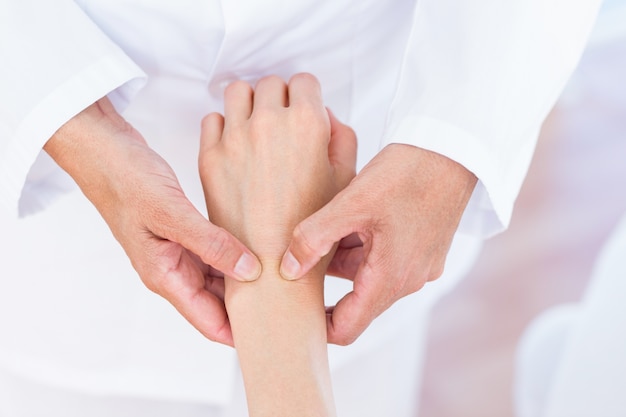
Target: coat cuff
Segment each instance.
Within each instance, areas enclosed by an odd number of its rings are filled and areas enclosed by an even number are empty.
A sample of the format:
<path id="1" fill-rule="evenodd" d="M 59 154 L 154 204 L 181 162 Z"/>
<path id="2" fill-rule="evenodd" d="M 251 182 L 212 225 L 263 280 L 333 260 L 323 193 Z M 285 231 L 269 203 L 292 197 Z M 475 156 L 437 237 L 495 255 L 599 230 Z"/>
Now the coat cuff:
<path id="1" fill-rule="evenodd" d="M 118 110 L 122 110 L 145 83 L 145 73 L 128 57 L 120 51 L 103 56 L 56 88 L 40 101 L 20 122 L 0 159 L 0 189 L 4 191 L 0 196 L 0 210 L 11 216 L 24 216 L 42 210 L 61 194 L 75 188 L 74 182 L 42 149 L 47 140 L 65 123 L 81 111 L 104 96 L 108 95 Z"/>
<path id="2" fill-rule="evenodd" d="M 503 158 L 497 158 L 484 142 L 470 133 L 444 121 L 426 116 L 418 116 L 405 119 L 388 127 L 381 146 L 393 143 L 408 144 L 443 155 L 461 164 L 479 179 L 461 220 L 458 231 L 471 236 L 485 238 L 492 236 L 504 230 L 510 222 L 514 204 L 531 161 L 539 131 L 527 132 L 524 140 L 516 141 L 518 145 L 516 158 L 509 160 L 506 167 L 499 167 L 498 162 Z"/>

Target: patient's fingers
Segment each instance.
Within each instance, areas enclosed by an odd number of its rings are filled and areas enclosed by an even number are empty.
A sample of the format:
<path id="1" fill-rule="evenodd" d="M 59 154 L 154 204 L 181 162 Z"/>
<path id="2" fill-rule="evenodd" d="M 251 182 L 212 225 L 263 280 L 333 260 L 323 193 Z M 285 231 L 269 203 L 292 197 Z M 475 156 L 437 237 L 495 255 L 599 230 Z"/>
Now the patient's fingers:
<path id="1" fill-rule="evenodd" d="M 303 105 L 311 105 L 315 108 L 324 109 L 321 93 L 321 88 L 317 79 L 312 75 L 308 73 L 300 73 L 293 76 L 290 80 L 288 85 L 289 101 L 289 106 L 291 107 Z"/>
<path id="2" fill-rule="evenodd" d="M 263 78 L 258 81 L 255 87 L 254 98 L 254 109 L 284 107 L 288 106 L 287 88 L 286 84 L 280 77 L 272 75 Z"/>
<path id="3" fill-rule="evenodd" d="M 203 118 L 201 127 L 200 158 L 202 162 L 202 157 L 207 154 L 208 150 L 221 140 L 224 126 L 224 119 L 220 113 L 211 113 Z"/>
<path id="4" fill-rule="evenodd" d="M 248 120 L 252 112 L 253 102 L 253 89 L 249 84 L 243 81 L 235 81 L 226 88 L 224 95 L 224 114 L 228 124 L 233 123 L 238 124 L 247 120 Z"/>

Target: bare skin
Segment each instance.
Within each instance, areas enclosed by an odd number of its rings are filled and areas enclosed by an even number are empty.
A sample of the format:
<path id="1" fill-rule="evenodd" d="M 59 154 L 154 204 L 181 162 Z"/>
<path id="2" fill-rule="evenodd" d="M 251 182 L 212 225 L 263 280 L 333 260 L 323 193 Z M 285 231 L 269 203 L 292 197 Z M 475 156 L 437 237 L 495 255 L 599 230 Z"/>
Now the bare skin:
<path id="1" fill-rule="evenodd" d="M 441 155 L 409 145 L 391 144 L 386 147 L 364 167 L 349 185 L 320 210 L 298 224 L 294 231 L 292 240 L 282 262 L 281 273 L 287 279 L 299 279 L 340 241 L 340 245 L 328 270 L 330 274 L 353 280 L 353 290 L 340 300 L 328 316 L 328 342 L 343 345 L 350 344 L 367 328 L 372 321 L 399 299 L 422 288 L 426 282 L 436 279 L 442 274 L 446 256 L 463 213 L 478 179 L 463 166 Z"/>
<path id="2" fill-rule="evenodd" d="M 229 233 L 211 223 L 198 212 L 185 196 L 173 171 L 163 159 L 148 147 L 142 136 L 117 113 L 107 98 L 103 98 L 77 115 L 60 128 L 44 147 L 54 160 L 73 177 L 85 195 L 94 204 L 126 252 L 134 267 L 147 287 L 170 301 L 186 319 L 211 340 L 232 345 L 232 335 L 223 301 L 224 286 L 223 279 L 212 276 L 209 265 L 234 277 L 251 280 L 259 277 L 261 266 L 255 256 L 240 242 Z"/>
<path id="3" fill-rule="evenodd" d="M 225 94 L 225 117 L 215 114 L 208 115 L 203 122 L 201 151 L 199 162 L 210 220 L 229 231 L 256 253 L 263 266 L 263 272 L 258 280 L 246 283 L 226 278 L 225 301 L 244 378 L 250 417 L 334 416 L 335 412 L 328 366 L 325 311 L 323 299 L 323 279 L 330 255 L 319 262 L 300 280 L 292 282 L 282 279 L 279 270 L 281 258 L 289 243 L 293 229 L 302 220 L 322 207 L 353 178 L 355 173 L 356 139 L 351 129 L 335 120 L 324 108 L 318 82 L 309 74 L 300 74 L 293 77 L 287 85 L 276 76 L 261 79 L 254 91 L 247 83 L 237 82 L 228 87 Z"/>
<path id="4" fill-rule="evenodd" d="M 441 155 L 409 145 L 391 144 L 384 149 L 364 168 L 350 185 L 327 204 L 295 227 L 290 244 L 281 264 L 281 274 L 289 281 L 301 277 L 339 242 L 339 247 L 329 267 L 329 273 L 353 280 L 354 289 L 336 305 L 328 319 L 328 342 L 345 345 L 353 342 L 375 318 L 400 298 L 418 290 L 427 282 L 440 276 L 451 241 L 477 180 L 472 173 L 459 164 Z M 77 182 L 87 197 L 94 203 L 125 250 L 146 286 L 166 298 L 207 338 L 232 345 L 232 336 L 223 302 L 223 281 L 212 276 L 208 265 L 240 280 L 255 280 L 261 272 L 260 264 L 251 252 L 229 233 L 211 224 L 199 214 L 183 194 L 171 169 L 163 159 L 148 147 L 143 139 L 113 108 L 107 99 L 103 98 L 67 122 L 43 147 Z"/>

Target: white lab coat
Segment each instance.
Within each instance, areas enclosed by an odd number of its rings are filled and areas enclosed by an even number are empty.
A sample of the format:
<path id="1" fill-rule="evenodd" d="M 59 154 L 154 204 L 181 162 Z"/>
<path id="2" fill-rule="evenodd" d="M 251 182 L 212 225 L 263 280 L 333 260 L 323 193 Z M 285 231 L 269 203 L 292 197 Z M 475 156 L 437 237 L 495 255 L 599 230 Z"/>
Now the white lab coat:
<path id="1" fill-rule="evenodd" d="M 479 239 L 505 228 L 529 162 L 540 125 L 575 66 L 596 11 L 598 1 L 493 0 L 357 1 L 193 1 L 1 0 L 0 5 L 0 185 L 2 269 L 0 283 L 0 368 L 31 379 L 78 391 L 177 399 L 224 405 L 230 401 L 236 369 L 232 350 L 203 340 L 167 303 L 145 290 L 93 207 L 77 192 L 51 203 L 74 186 L 71 181 L 40 149 L 59 125 L 105 94 L 174 169 L 187 195 L 200 209 L 204 206 L 196 169 L 200 117 L 211 111 L 221 110 L 223 88 L 234 79 L 253 81 L 268 73 L 287 77 L 306 70 L 319 78 L 327 105 L 343 120 L 354 127 L 359 137 L 359 168 L 383 146 L 395 142 L 412 144 L 450 156 L 474 172 L 480 179 L 465 214 L 449 259 L 444 277 L 415 296 L 405 298 L 374 323 L 352 348 L 331 348 L 331 363 L 339 381 L 352 369 L 367 368 L 376 349 L 406 347 L 387 376 L 397 383 L 382 379 L 373 384 L 369 373 L 370 389 L 377 389 L 377 401 L 354 400 L 342 406 L 342 386 L 359 385 L 349 378 L 335 384 L 340 415 L 409 415 L 414 399 L 399 400 L 417 392 L 417 371 L 428 308 L 467 268 L 476 253 Z M 328 300 L 338 299 L 346 284 L 329 282 Z M 382 412 L 371 404 L 383 404 Z"/>

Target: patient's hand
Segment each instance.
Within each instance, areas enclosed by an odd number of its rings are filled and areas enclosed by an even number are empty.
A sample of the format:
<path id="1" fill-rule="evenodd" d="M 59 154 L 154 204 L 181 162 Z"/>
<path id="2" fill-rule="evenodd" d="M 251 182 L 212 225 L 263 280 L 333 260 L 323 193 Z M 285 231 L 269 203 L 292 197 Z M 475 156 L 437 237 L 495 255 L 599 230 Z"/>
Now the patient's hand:
<path id="1" fill-rule="evenodd" d="M 203 120 L 200 157 L 200 170 L 210 219 L 236 236 L 257 255 L 263 266 L 261 276 L 254 282 L 240 283 L 226 277 L 225 288 L 225 302 L 243 375 L 250 417 L 335 416 L 327 355 L 326 322 L 323 295 L 323 277 L 327 263 L 321 262 L 300 281 L 287 281 L 280 276 L 279 266 L 296 224 L 320 208 L 349 183 L 355 172 L 356 139 L 352 130 L 338 122 L 324 108 L 318 83 L 311 75 L 301 74 L 293 77 L 287 85 L 277 77 L 263 78 L 254 91 L 247 83 L 237 82 L 228 87 L 225 93 L 225 119 L 218 114 L 210 114 Z"/>
<path id="2" fill-rule="evenodd" d="M 215 112 L 203 119 L 200 158 L 200 172 L 211 221 L 231 232 L 252 250 L 267 267 L 277 266 L 289 242 L 295 225 L 327 203 L 337 192 L 344 188 L 355 175 L 356 139 L 352 130 L 329 115 L 323 104 L 319 84 L 313 76 L 299 73 L 286 84 L 278 76 L 261 79 L 254 90 L 245 82 L 234 82 L 225 91 L 225 118 Z"/>

